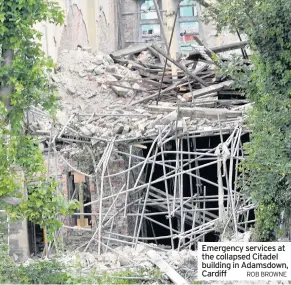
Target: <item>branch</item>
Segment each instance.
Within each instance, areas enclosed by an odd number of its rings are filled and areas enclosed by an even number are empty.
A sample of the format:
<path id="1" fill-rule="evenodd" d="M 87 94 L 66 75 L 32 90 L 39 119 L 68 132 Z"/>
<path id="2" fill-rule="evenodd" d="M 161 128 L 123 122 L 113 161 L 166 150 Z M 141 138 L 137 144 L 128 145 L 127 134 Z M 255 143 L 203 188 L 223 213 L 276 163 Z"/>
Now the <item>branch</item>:
<path id="1" fill-rule="evenodd" d="M 207 2 L 204 0 L 196 0 L 196 2 L 205 7 L 206 8 L 208 8 L 212 6 Z"/>

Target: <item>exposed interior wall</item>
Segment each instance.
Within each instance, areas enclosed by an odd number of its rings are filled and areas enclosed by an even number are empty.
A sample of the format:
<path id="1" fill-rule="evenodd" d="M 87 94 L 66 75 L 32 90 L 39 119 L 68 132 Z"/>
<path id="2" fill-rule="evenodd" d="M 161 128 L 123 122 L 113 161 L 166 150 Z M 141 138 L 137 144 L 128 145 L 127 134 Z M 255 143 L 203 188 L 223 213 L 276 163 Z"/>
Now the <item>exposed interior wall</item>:
<path id="1" fill-rule="evenodd" d="M 216 25 L 212 22 L 211 22 L 207 24 L 201 21 L 199 29 L 200 29 L 200 33 L 201 39 L 206 46 L 209 47 L 214 47 L 227 44 L 234 43 L 239 41 L 238 35 L 236 34 L 232 34 L 225 31 L 224 32 L 223 34 L 217 35 Z M 201 17 L 205 11 L 205 8 L 200 5 L 199 4 L 198 15 Z"/>
<path id="2" fill-rule="evenodd" d="M 85 47 L 90 47 L 93 51 L 96 50 L 109 53 L 120 48 L 139 43 L 140 39 L 140 27 L 139 23 L 140 19 L 140 1 L 136 0 L 108 0 L 104 1 L 100 0 L 58 0 L 65 12 L 66 17 L 64 26 L 57 26 L 46 23 L 40 24 L 36 27 L 43 33 L 42 43 L 44 51 L 56 61 L 58 57 L 59 52 L 65 49 L 76 49 L 78 45 Z M 237 35 L 233 35 L 228 33 L 222 33 L 224 34 L 216 37 L 216 30 L 213 23 L 207 24 L 200 22 L 199 31 L 199 36 L 204 43 L 209 47 L 211 47 L 235 42 L 239 40 Z M 198 4 L 198 17 L 203 13 L 203 8 Z"/>
<path id="3" fill-rule="evenodd" d="M 118 42 L 117 41 L 116 4 L 114 0 L 108 0 L 104 1 L 100 0 L 57 0 L 63 8 L 66 16 L 65 23 L 63 26 L 57 26 L 46 23 L 40 24 L 36 27 L 43 33 L 42 43 L 44 51 L 56 61 L 58 57 L 59 52 L 65 49 L 76 49 L 78 45 L 85 47 L 90 47 L 93 51 L 97 50 L 106 52 L 110 52 L 116 50 Z"/>
<path id="4" fill-rule="evenodd" d="M 138 43 L 140 39 L 139 33 L 140 33 L 139 23 L 140 21 L 140 9 L 139 7 L 142 2 L 138 0 L 123 0 L 121 7 L 121 13 L 124 42 L 124 46 L 128 46 L 135 43 Z M 213 47 L 221 45 L 228 44 L 239 41 L 237 34 L 232 34 L 225 32 L 221 35 L 217 36 L 216 28 L 213 23 L 206 24 L 200 21 L 199 26 L 199 37 L 205 45 L 209 47 Z M 205 10 L 205 8 L 198 4 L 197 5 L 198 17 L 201 17 Z M 172 6 L 175 7 L 177 0 L 173 1 Z M 161 9 L 163 10 L 168 8 L 162 6 Z M 165 0 L 164 5 L 170 3 Z M 210 0 L 207 2 L 215 2 L 215 0 Z M 167 13 L 162 13 L 162 15 L 167 15 Z M 166 19 L 167 22 L 167 16 Z"/>

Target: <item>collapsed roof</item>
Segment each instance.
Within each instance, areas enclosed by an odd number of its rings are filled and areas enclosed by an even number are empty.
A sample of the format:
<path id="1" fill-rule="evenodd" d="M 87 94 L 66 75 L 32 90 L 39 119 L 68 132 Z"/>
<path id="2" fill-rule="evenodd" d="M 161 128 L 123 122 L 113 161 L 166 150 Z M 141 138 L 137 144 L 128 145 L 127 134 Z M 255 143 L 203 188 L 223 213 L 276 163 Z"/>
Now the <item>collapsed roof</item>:
<path id="1" fill-rule="evenodd" d="M 245 47 L 248 42 L 241 42 L 211 49 L 201 46 L 187 56 L 177 61 L 166 54 L 157 46 L 147 44 L 135 46 L 120 50 L 108 55 L 80 49 L 70 51 L 66 50 L 61 53 L 55 72 L 51 77 L 52 83 L 59 91 L 60 110 L 57 115 L 59 126 L 56 135 L 57 140 L 70 142 L 81 140 L 94 144 L 100 140 L 107 141 L 114 137 L 116 142 L 121 141 L 135 141 L 147 139 L 152 139 L 161 132 L 168 135 L 183 135 L 183 133 L 208 136 L 219 131 L 229 132 L 239 125 L 243 124 L 244 111 L 250 104 L 244 97 L 241 91 L 233 88 L 233 81 L 229 78 L 219 75 L 219 67 L 212 59 L 212 55 L 231 50 Z M 39 110 L 32 109 L 30 115 L 30 131 L 34 134 L 48 138 L 50 130 L 50 122 L 42 117 Z M 171 64 L 165 64 L 165 60 L 179 67 L 178 78 L 172 79 Z"/>

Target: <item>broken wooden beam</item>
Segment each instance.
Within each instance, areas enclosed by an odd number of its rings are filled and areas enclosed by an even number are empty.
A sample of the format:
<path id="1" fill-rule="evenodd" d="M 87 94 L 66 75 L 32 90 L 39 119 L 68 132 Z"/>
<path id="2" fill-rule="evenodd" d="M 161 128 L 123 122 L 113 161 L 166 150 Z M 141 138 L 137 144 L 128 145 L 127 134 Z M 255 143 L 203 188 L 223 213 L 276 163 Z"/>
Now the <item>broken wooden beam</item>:
<path id="1" fill-rule="evenodd" d="M 220 53 L 237 49 L 239 49 L 243 48 L 249 44 L 249 41 L 243 41 L 239 42 L 231 44 L 221 46 L 209 48 L 209 50 L 210 50 L 215 53 Z M 201 54 L 200 53 L 199 51 L 195 51 L 190 53 L 186 59 L 188 60 L 192 60 L 196 59 L 197 55 Z"/>
<path id="2" fill-rule="evenodd" d="M 188 81 L 188 77 L 186 76 L 180 80 L 173 84 L 167 88 L 163 90 L 162 90 L 160 94 L 162 95 L 177 88 L 179 85 L 184 83 Z M 149 97 L 142 98 L 136 101 L 131 103 L 130 105 L 134 105 L 140 103 L 153 99 L 159 95 L 159 92 L 157 92 L 153 94 L 148 96 Z M 203 71 L 208 68 L 208 65 L 203 65 L 202 67 L 198 68 L 194 72 L 195 75 L 200 72 Z"/>
<path id="3" fill-rule="evenodd" d="M 208 8 L 212 6 L 207 2 L 204 0 L 196 0 L 196 2 L 205 7 L 206 8 Z"/>
<path id="4" fill-rule="evenodd" d="M 167 88 L 163 90 L 162 90 L 160 94 L 162 95 L 177 88 L 177 86 L 181 84 L 182 83 L 187 82 L 187 77 L 184 77 L 184 78 L 178 81 Z M 153 99 L 158 96 L 159 92 L 157 92 L 145 98 L 142 98 L 136 101 L 131 103 L 130 105 L 132 105 L 139 104 L 139 103 Z"/>
<path id="5" fill-rule="evenodd" d="M 242 41 L 240 42 L 239 42 L 231 44 L 221 46 L 210 48 L 213 52 L 218 53 L 220 53 L 228 51 L 242 48 L 246 47 L 249 43 L 249 41 Z"/>
<path id="6" fill-rule="evenodd" d="M 191 91 L 193 92 L 186 93 L 187 95 L 184 94 L 183 96 L 191 96 L 194 98 L 198 98 L 204 95 L 209 94 L 220 91 L 221 90 L 225 87 L 228 87 L 232 85 L 233 83 L 233 81 L 231 80 L 216 84 L 206 87 L 196 90 Z"/>
<path id="7" fill-rule="evenodd" d="M 210 118 L 217 119 L 218 117 L 223 118 L 236 118 L 240 116 L 242 116 L 242 112 L 238 111 L 233 111 L 223 108 L 216 108 L 192 107 L 180 107 L 179 110 L 179 116 L 184 117 L 197 118 Z M 168 112 L 172 112 L 178 109 L 177 108 L 177 107 L 166 106 L 152 105 L 148 105 L 148 109 L 159 112 L 163 113 Z"/>
<path id="8" fill-rule="evenodd" d="M 149 48 L 150 50 L 154 49 L 155 50 L 161 54 L 167 59 L 175 65 L 182 70 L 190 77 L 196 80 L 204 86 L 208 86 L 208 84 L 202 79 L 197 76 L 197 75 L 193 73 L 189 70 L 182 64 L 178 62 L 172 58 L 159 48 L 157 46 L 153 45 L 153 46 Z"/>
<path id="9" fill-rule="evenodd" d="M 0 197 L 0 201 L 1 200 L 7 203 L 8 204 L 15 206 L 20 204 L 21 203 L 21 199 L 20 198 L 12 197 Z"/>

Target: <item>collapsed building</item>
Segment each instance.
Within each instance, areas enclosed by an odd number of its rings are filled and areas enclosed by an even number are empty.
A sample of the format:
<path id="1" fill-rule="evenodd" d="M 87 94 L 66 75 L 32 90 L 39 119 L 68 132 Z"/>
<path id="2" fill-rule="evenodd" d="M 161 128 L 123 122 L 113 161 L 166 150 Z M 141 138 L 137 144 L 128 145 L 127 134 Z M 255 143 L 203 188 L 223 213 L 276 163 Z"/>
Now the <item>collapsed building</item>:
<path id="1" fill-rule="evenodd" d="M 196 249 L 198 241 L 216 241 L 246 232 L 255 220 L 254 211 L 255 206 L 248 196 L 240 190 L 239 183 L 243 183 L 243 175 L 237 167 L 244 156 L 243 143 L 249 141 L 249 131 L 244 124 L 247 109 L 250 105 L 241 90 L 235 88 L 232 79 L 220 74 L 218 61 L 227 62 L 232 52 L 242 52 L 244 64 L 250 65 L 246 50 L 247 42 L 232 36 L 228 39 L 228 44 L 214 46 L 214 37 L 206 25 L 200 23 L 198 16 L 203 7 L 195 1 L 116 1 L 115 11 L 120 19 L 116 25 L 119 37 L 114 48 L 108 48 L 105 34 L 101 38 L 99 46 L 106 53 L 95 50 L 89 35 L 93 20 L 86 20 L 75 2 L 69 7 L 67 19 L 58 48 L 58 63 L 51 77 L 51 84 L 58 89 L 59 109 L 56 120 L 37 107 L 32 107 L 26 115 L 30 133 L 39 138 L 50 174 L 59 182 L 59 191 L 67 200 L 76 199 L 80 201 L 80 209 L 70 217 L 64 218 L 62 230 L 58 234 L 68 249 L 103 252 L 123 244 L 134 248 L 137 244 L 177 250 Z M 44 246 L 44 235 L 39 226 L 29 223 L 30 254 L 42 253 Z M 111 33 L 112 26 L 108 23 L 103 30 Z M 98 22 L 103 28 L 101 17 Z"/>
<path id="2" fill-rule="evenodd" d="M 232 80 L 217 73 L 217 64 L 212 60 L 210 52 L 222 57 L 224 52 L 239 48 L 245 48 L 247 41 L 212 49 L 201 46 L 193 52 L 177 61 L 155 44 L 143 44 L 116 51 L 110 55 L 90 52 L 81 48 L 74 50 L 63 50 L 52 78 L 52 84 L 58 87 L 60 95 L 60 109 L 55 123 L 38 108 L 31 108 L 28 118 L 31 134 L 39 136 L 52 174 L 60 183 L 60 190 L 67 199 L 79 199 L 81 207 L 72 217 L 66 219 L 61 234 L 69 248 L 99 251 L 119 245 L 135 246 L 139 243 L 148 243 L 179 250 L 196 248 L 198 241 L 216 241 L 228 235 L 243 233 L 254 223 L 253 210 L 255 206 L 244 192 L 239 191 L 238 180 L 240 174 L 237 167 L 244 155 L 242 144 L 250 139 L 244 123 L 245 111 L 251 105 L 239 90 L 234 89 Z M 173 79 L 171 67 L 167 61 L 178 67 L 177 78 Z"/>

